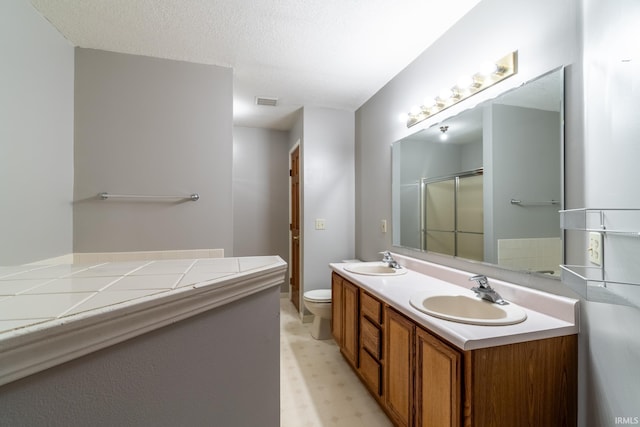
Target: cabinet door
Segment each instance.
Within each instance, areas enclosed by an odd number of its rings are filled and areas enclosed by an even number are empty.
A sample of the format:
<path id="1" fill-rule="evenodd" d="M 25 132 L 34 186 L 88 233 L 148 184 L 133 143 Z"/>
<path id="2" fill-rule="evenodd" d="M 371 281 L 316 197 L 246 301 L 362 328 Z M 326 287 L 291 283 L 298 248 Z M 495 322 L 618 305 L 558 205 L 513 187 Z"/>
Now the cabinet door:
<path id="1" fill-rule="evenodd" d="M 460 353 L 427 332 L 418 328 L 416 334 L 416 426 L 423 427 L 429 427 L 460 426 L 461 414 L 461 363 L 462 357 Z"/>
<path id="2" fill-rule="evenodd" d="M 358 311 L 358 289 L 355 285 L 343 280 L 343 292 L 342 296 L 343 302 L 343 310 L 342 314 L 343 328 L 343 341 L 342 352 L 347 359 L 356 369 L 358 365 L 358 350 L 359 338 L 358 323 L 359 318 Z"/>
<path id="3" fill-rule="evenodd" d="M 384 356 L 384 383 L 385 405 L 396 426 L 407 426 L 412 425 L 413 387 L 413 354 L 415 335 L 415 327 L 413 323 L 402 315 L 387 306 L 385 312 L 384 345 L 385 349 Z"/>
<path id="4" fill-rule="evenodd" d="M 339 347 L 343 347 L 343 322 L 342 318 L 343 308 L 343 281 L 341 277 L 335 273 L 332 273 L 332 317 L 331 322 L 332 334 Z"/>

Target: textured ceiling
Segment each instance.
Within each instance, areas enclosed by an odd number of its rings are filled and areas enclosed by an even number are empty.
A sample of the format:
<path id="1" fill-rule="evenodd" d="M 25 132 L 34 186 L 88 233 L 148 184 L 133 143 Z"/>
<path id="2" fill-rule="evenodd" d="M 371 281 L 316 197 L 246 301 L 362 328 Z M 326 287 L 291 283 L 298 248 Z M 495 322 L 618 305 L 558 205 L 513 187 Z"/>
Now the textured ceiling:
<path id="1" fill-rule="evenodd" d="M 158 0 L 30 0 L 35 8 L 47 19 L 75 46 L 231 67 L 234 75 L 234 125 L 288 130 L 293 122 L 293 113 L 303 106 L 317 106 L 355 110 L 397 74 L 480 0 Z M 255 105 L 255 96 L 279 98 L 277 107 Z"/>

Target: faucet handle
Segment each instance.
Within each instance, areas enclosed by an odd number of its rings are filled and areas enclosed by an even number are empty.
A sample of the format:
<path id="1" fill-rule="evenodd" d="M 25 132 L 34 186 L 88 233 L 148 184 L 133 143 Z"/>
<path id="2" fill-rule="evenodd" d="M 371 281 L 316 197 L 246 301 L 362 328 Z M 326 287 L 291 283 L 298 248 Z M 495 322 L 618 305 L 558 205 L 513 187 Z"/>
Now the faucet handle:
<path id="1" fill-rule="evenodd" d="M 469 278 L 469 281 L 476 281 L 480 288 L 484 288 L 485 289 L 490 288 L 487 277 L 484 275 L 476 275 Z"/>
<path id="2" fill-rule="evenodd" d="M 379 252 L 379 254 L 383 255 L 383 261 L 387 262 L 388 261 L 392 261 L 393 258 L 392 257 L 390 251 L 381 251 L 383 252 Z"/>

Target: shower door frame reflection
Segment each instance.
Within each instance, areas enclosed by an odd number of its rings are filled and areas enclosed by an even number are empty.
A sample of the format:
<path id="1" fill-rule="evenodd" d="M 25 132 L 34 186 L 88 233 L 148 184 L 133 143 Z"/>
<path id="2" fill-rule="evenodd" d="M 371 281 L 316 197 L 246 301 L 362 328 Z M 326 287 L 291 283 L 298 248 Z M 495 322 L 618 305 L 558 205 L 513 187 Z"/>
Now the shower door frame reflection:
<path id="1" fill-rule="evenodd" d="M 483 185 L 470 203 L 465 203 L 465 211 L 475 217 L 474 225 L 480 229 L 466 229 L 465 224 L 459 212 L 460 204 L 460 191 L 461 181 L 468 178 L 477 177 L 483 178 L 483 168 L 480 168 L 451 175 L 432 178 L 421 178 L 420 183 L 420 210 L 421 250 L 431 251 L 483 261 L 484 255 L 483 198 Z M 444 221 L 434 227 L 430 227 L 434 222 L 428 220 L 434 217 L 433 207 L 428 202 L 428 189 L 431 184 L 432 188 L 443 190 L 439 194 L 444 194 L 443 203 L 450 205 L 440 209 L 440 219 Z M 475 242 L 476 250 L 466 253 L 461 253 L 462 248 L 459 241 L 463 236 L 476 241 L 479 236 L 480 242 Z M 451 194 L 446 194 L 446 187 L 450 187 Z"/>

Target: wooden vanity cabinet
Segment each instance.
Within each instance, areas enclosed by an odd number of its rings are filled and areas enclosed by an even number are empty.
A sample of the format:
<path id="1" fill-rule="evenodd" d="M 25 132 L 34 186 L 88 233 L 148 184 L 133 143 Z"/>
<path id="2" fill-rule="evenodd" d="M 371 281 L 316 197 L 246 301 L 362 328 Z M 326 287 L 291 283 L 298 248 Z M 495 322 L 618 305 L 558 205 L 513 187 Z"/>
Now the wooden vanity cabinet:
<path id="1" fill-rule="evenodd" d="M 383 306 L 381 302 L 364 291 L 360 288 L 334 272 L 332 276 L 332 333 L 344 357 L 356 371 L 369 390 L 379 402 L 382 398 L 383 386 L 383 368 L 382 364 L 383 346 L 382 318 L 383 314 Z"/>
<path id="2" fill-rule="evenodd" d="M 360 288 L 360 360 L 359 373 L 372 394 L 380 401 L 383 395 L 383 326 L 382 322 L 383 318 L 383 303 Z"/>
<path id="3" fill-rule="evenodd" d="M 396 426 L 413 426 L 414 370 L 414 362 L 415 324 L 405 317 L 388 306 L 385 306 L 385 351 L 384 355 L 385 369 L 385 406 L 388 414 Z"/>
<path id="4" fill-rule="evenodd" d="M 386 369 L 385 387 L 387 392 L 385 398 L 387 412 L 396 426 L 435 426 L 439 427 L 460 426 L 462 394 L 462 354 L 435 336 L 417 326 L 410 320 L 390 307 L 385 308 L 386 351 L 385 355 Z"/>
<path id="5" fill-rule="evenodd" d="M 415 359 L 415 426 L 429 426 L 456 427 L 461 425 L 462 413 L 462 371 L 463 357 L 460 352 L 421 328 L 416 328 Z"/>
<path id="6" fill-rule="evenodd" d="M 343 343 L 343 293 L 343 278 L 334 272 L 332 275 L 332 311 L 331 326 L 332 334 L 338 346 L 342 349 Z"/>
<path id="7" fill-rule="evenodd" d="M 474 350 L 464 353 L 464 426 L 491 426 L 515 425 L 517 420 L 522 420 L 519 425 L 542 426 L 577 426 L 577 350 L 578 342 L 577 335 L 564 336 Z"/>
<path id="8" fill-rule="evenodd" d="M 445 426 L 468 427 L 476 426 L 493 427 L 522 425 L 533 426 L 577 426 L 577 334 L 464 351 L 457 348 L 347 280 L 334 273 L 332 282 L 333 296 L 333 332 L 343 354 L 396 426 L 441 427 Z"/>
<path id="9" fill-rule="evenodd" d="M 359 324 L 359 288 L 333 272 L 332 279 L 332 333 L 340 348 L 341 352 L 347 360 L 354 368 L 358 368 Z"/>

